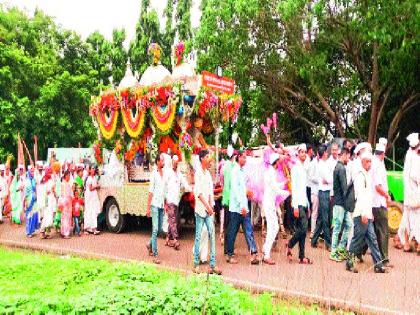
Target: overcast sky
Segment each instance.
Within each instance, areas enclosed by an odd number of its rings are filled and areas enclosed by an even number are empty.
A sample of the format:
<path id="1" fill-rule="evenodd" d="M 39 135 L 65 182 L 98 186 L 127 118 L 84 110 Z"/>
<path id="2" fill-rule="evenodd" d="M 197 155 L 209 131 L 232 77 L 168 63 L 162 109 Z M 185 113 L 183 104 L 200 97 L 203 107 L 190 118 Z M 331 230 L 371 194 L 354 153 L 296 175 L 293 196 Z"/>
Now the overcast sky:
<path id="1" fill-rule="evenodd" d="M 140 0 L 121 0 L 117 1 L 91 0 L 5 0 L 7 6 L 16 6 L 32 15 L 35 8 L 39 8 L 47 14 L 55 18 L 55 21 L 64 28 L 74 30 L 85 38 L 91 33 L 97 30 L 107 38 L 111 40 L 113 28 L 125 28 L 127 37 L 126 46 L 128 48 L 128 43 L 134 36 L 136 24 L 139 18 L 141 2 Z M 193 8 L 191 14 L 191 19 L 193 27 L 197 27 L 199 23 L 200 13 L 198 8 L 200 0 L 193 0 Z M 167 2 L 166 0 L 151 0 L 152 6 L 157 10 L 159 15 L 162 15 Z"/>

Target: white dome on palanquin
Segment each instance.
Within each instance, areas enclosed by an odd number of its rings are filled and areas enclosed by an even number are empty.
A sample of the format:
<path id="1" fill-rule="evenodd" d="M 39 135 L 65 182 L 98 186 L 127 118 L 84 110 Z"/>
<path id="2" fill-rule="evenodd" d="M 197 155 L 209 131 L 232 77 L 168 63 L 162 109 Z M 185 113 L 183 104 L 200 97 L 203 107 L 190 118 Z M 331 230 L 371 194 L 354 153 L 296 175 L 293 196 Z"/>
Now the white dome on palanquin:
<path id="1" fill-rule="evenodd" d="M 147 68 L 143 74 L 139 82 L 140 86 L 154 86 L 159 85 L 166 81 L 171 77 L 171 73 L 170 72 L 167 68 L 160 64 L 156 64 L 158 65 L 152 65 Z"/>
<path id="2" fill-rule="evenodd" d="M 127 61 L 127 66 L 126 70 L 125 75 L 121 81 L 118 86 L 118 89 L 126 89 L 134 87 L 138 85 L 137 79 L 135 77 L 132 72 L 130 60 Z"/>
<path id="3" fill-rule="evenodd" d="M 195 69 L 194 68 L 191 64 L 185 62 L 178 65 L 173 68 L 172 78 L 174 81 L 179 80 L 181 81 L 190 79 L 196 77 Z"/>

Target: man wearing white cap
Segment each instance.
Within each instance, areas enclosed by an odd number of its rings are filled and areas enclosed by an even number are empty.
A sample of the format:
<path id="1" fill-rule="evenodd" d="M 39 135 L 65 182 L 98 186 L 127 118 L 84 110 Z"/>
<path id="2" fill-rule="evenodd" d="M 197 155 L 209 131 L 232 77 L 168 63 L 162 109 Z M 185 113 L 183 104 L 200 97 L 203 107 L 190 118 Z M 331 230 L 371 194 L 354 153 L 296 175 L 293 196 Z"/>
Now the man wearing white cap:
<path id="1" fill-rule="evenodd" d="M 372 171 L 373 193 L 373 205 L 374 227 L 378 242 L 379 248 L 385 264 L 389 264 L 388 249 L 389 233 L 387 204 L 391 199 L 388 193 L 387 175 L 384 161 L 386 148 L 384 142 L 376 144 L 374 155 L 372 162 Z"/>
<path id="2" fill-rule="evenodd" d="M 279 230 L 279 226 L 276 205 L 276 199 L 278 195 L 288 196 L 288 192 L 282 189 L 284 183 L 279 183 L 277 179 L 278 178 L 277 171 L 281 166 L 280 155 L 277 153 L 272 153 L 269 158 L 270 166 L 264 175 L 264 194 L 262 206 L 264 210 L 267 224 L 267 230 L 266 239 L 263 248 L 263 253 L 264 255 L 263 262 L 270 265 L 274 265 L 276 263 L 270 258 L 270 253 L 277 234 Z M 305 196 L 306 194 L 306 185 L 305 187 Z"/>
<path id="3" fill-rule="evenodd" d="M 6 165 L 2 164 L 0 166 L 0 224 L 3 223 L 3 214 L 4 202 L 7 195 L 7 180 L 5 176 L 5 166 Z"/>
<path id="4" fill-rule="evenodd" d="M 302 264 L 312 264 L 312 262 L 309 258 L 305 257 L 305 241 L 308 224 L 308 213 L 309 203 L 306 192 L 307 174 L 304 165 L 306 157 L 306 144 L 301 144 L 298 148 L 298 160 L 291 171 L 292 191 L 292 206 L 294 210 L 294 216 L 296 219 L 296 230 L 293 236 L 288 243 L 287 248 L 287 256 L 289 260 L 291 260 L 292 254 L 291 250 L 298 242 L 299 246 L 299 262 Z"/>
<path id="5" fill-rule="evenodd" d="M 373 224 L 372 203 L 373 198 L 372 179 L 369 171 L 371 167 L 372 159 L 372 154 L 369 152 L 365 152 L 360 156 L 362 167 L 356 175 L 354 179 L 354 187 L 356 200 L 355 209 L 353 214 L 354 230 L 354 234 L 351 241 L 348 258 L 346 264 L 346 270 L 354 272 L 359 272 L 355 266 L 355 257 L 362 253 L 365 241 L 371 252 L 374 263 L 374 273 L 385 273 L 386 271 L 383 266 L 382 260 L 382 256 L 379 249 Z"/>
<path id="6" fill-rule="evenodd" d="M 416 214 L 415 209 L 417 202 L 417 196 L 418 192 L 417 188 L 420 183 L 416 183 L 416 178 L 420 176 L 416 171 L 420 162 L 417 152 L 420 146 L 419 135 L 418 133 L 412 133 L 407 138 L 409 144 L 409 148 L 406 154 L 403 173 L 404 187 L 404 208 L 403 215 L 398 232 L 398 237 L 403 246 L 405 252 L 409 252 L 411 250 L 410 246 L 410 242 L 413 237 L 413 223 L 413 218 Z M 418 226 L 419 230 L 420 226 Z"/>
<path id="7" fill-rule="evenodd" d="M 372 152 L 372 147 L 370 143 L 366 142 L 362 142 L 358 144 L 357 144 L 354 150 L 354 154 L 355 156 L 352 161 L 348 163 L 347 168 L 347 174 L 348 178 L 347 179 L 350 187 L 353 187 L 352 183 L 354 182 L 355 175 L 356 176 L 362 168 L 362 165 L 360 157 L 364 152 Z M 350 228 L 348 241 L 347 248 L 348 249 L 350 248 L 350 244 L 353 236 L 353 223 Z M 354 195 L 354 188 L 350 188 L 350 189 L 349 193 Z M 358 256 L 361 257 L 361 255 Z"/>
<path id="8" fill-rule="evenodd" d="M 164 175 L 164 208 L 167 214 L 168 218 L 168 230 L 166 242 L 167 246 L 173 247 L 178 251 L 180 246 L 178 239 L 178 225 L 177 227 L 178 210 L 181 194 L 181 187 L 186 191 L 190 191 L 192 190 L 183 174 L 179 173 L 178 166 L 179 159 L 177 155 L 172 156 L 172 167 L 166 168 Z"/>

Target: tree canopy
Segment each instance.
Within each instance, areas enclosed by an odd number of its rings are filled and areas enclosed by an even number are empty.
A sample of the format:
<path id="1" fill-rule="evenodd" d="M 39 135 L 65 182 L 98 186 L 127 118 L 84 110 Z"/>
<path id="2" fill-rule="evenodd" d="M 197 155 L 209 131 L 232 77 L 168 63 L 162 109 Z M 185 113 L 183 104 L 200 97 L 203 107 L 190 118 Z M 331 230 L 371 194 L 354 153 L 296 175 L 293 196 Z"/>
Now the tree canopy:
<path id="1" fill-rule="evenodd" d="M 171 48 L 176 40 L 187 42 L 187 47 L 198 53 L 198 72 L 202 70 L 214 71 L 217 65 L 222 66 L 224 75 L 233 77 L 244 101 L 240 113 L 241 119 L 233 128 L 238 132 L 247 145 L 259 144 L 263 138 L 258 126 L 273 112 L 278 112 L 280 128 L 279 139 L 287 143 L 324 141 L 330 137 L 363 138 L 373 143 L 381 136 L 387 137 L 391 144 L 405 145 L 404 138 L 410 132 L 418 130 L 420 93 L 418 75 L 420 55 L 418 34 L 420 33 L 419 12 L 420 8 L 415 0 L 360 1 L 340 0 L 202 0 L 200 6 L 202 13 L 199 28 L 191 28 L 191 0 L 168 0 L 162 17 L 152 8 L 149 0 L 142 0 L 135 35 L 126 51 L 123 44 L 126 39 L 125 30 L 115 29 L 110 40 L 95 31 L 85 40 L 73 31 L 60 28 L 53 20 L 38 9 L 31 18 L 16 8 L 0 8 L 0 161 L 9 153 L 16 153 L 16 139 L 19 132 L 30 147 L 33 135 L 38 135 L 40 152 L 53 145 L 64 146 L 90 145 L 96 136 L 88 114 L 89 98 L 112 83 L 117 84 L 124 75 L 127 59 L 130 58 L 133 69 L 142 74 L 151 61 L 147 53 L 150 43 L 158 42 L 163 49 L 162 64 L 171 69 Z M 226 146 L 227 138 L 226 131 L 221 142 Z"/>

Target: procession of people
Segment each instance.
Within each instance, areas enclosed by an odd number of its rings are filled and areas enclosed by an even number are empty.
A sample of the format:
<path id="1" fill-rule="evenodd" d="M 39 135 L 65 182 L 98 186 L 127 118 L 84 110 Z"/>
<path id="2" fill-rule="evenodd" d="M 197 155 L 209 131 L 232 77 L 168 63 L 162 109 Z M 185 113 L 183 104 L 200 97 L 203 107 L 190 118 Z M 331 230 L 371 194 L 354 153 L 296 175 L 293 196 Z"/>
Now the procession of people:
<path id="1" fill-rule="evenodd" d="M 10 163 L 0 165 L 0 202 L 2 216 L 0 222 L 4 223 L 4 216 L 9 216 L 11 224 L 24 224 L 26 236 L 31 239 L 38 233 L 43 240 L 53 237 L 53 230 L 58 235 L 66 239 L 84 234 L 99 234 L 97 227 L 97 217 L 101 211 L 97 192 L 100 187 L 97 183 L 96 174 L 97 170 L 94 166 L 66 161 L 61 165 L 57 160 L 46 163 L 38 161 L 34 165 L 30 164 L 27 168 L 21 164 L 17 166 L 14 176 L 10 169 Z"/>
<path id="2" fill-rule="evenodd" d="M 282 236 L 280 232 L 284 218 L 289 215 L 294 218 L 287 226 L 288 236 L 285 259 L 293 263 L 294 249 L 298 244 L 297 262 L 304 265 L 316 263 L 305 251 L 308 243 L 313 247 L 319 247 L 322 239 L 332 261 L 345 263 L 346 270 L 358 273 L 357 263 L 363 261 L 367 248 L 372 256 L 374 273 L 386 273 L 393 267 L 388 248 L 390 233 L 388 227 L 388 215 L 387 208 L 392 199 L 388 191 L 386 170 L 384 161 L 387 145 L 386 139 L 380 138 L 374 148 L 367 142 L 354 143 L 347 139 L 340 145 L 334 142 L 329 145 L 323 144 L 316 148 L 311 145 L 301 144 L 292 149 L 287 149 L 281 144 L 273 146 L 268 139 L 260 165 L 248 163 L 249 159 L 255 159 L 253 151 L 240 148 L 236 150 L 230 145 L 216 167 L 219 171 L 217 175 L 210 172 L 212 163 L 216 163 L 208 149 L 199 149 L 193 160 L 193 181 L 189 182 L 178 166 L 180 159 L 176 154 L 159 153 L 155 160 L 155 165 L 150 177 L 149 194 L 147 214 L 152 220 L 152 234 L 146 248 L 154 263 L 159 264 L 157 239 L 162 228 L 165 215 L 168 223 L 165 245 L 178 251 L 183 245 L 179 233 L 179 208 L 182 192 L 193 193 L 195 200 L 195 236 L 193 252 L 193 271 L 198 273 L 205 258 L 209 255 L 208 273 L 219 274 L 223 272 L 217 267 L 216 246 L 216 215 L 220 216 L 221 243 L 224 247 L 225 261 L 230 264 L 241 263 L 235 254 L 235 245 L 238 232 L 242 230 L 247 246 L 251 265 L 265 264 L 270 265 L 277 264 L 270 254 Z M 0 165 L 0 222 L 4 222 L 6 215 L 12 224 L 25 224 L 25 233 L 29 239 L 38 234 L 43 240 L 59 235 L 64 239 L 84 235 L 98 235 L 98 216 L 102 210 L 98 194 L 99 189 L 97 168 L 92 165 L 67 161 L 61 164 L 57 161 L 52 160 L 47 163 L 38 162 L 27 167 L 19 164 L 13 175 L 10 168 L 10 162 Z M 420 256 L 420 143 L 418 134 L 414 133 L 407 137 L 409 144 L 404 167 L 404 208 L 402 221 L 394 241 L 396 248 L 409 252 L 413 250 Z M 263 244 L 261 250 L 257 245 L 254 233 L 257 225 L 261 225 Z M 221 185 L 221 209 L 215 206 L 215 188 Z"/>

